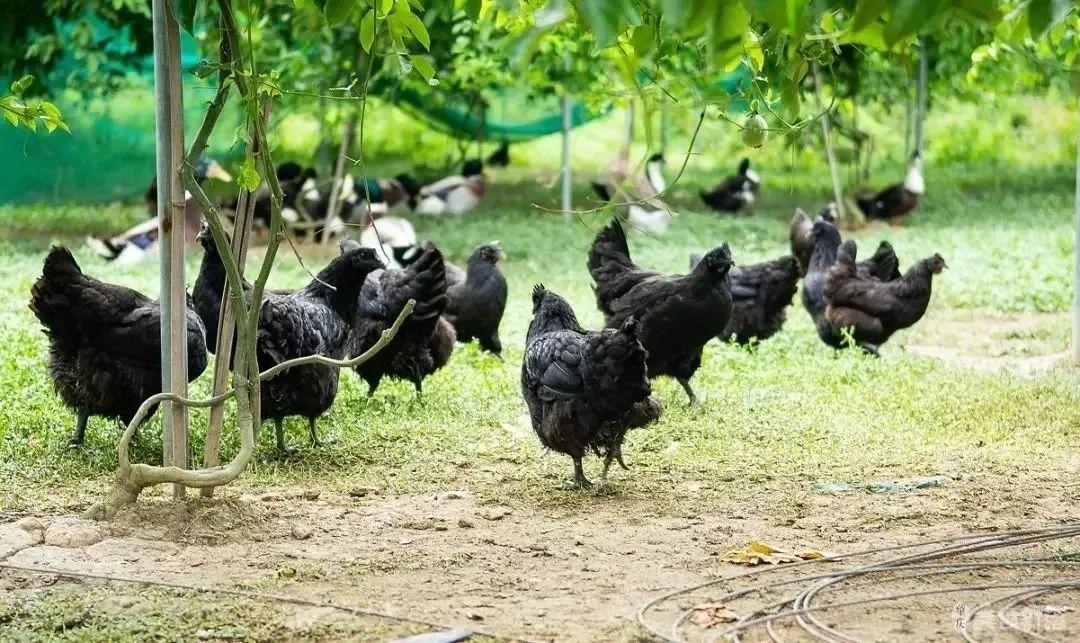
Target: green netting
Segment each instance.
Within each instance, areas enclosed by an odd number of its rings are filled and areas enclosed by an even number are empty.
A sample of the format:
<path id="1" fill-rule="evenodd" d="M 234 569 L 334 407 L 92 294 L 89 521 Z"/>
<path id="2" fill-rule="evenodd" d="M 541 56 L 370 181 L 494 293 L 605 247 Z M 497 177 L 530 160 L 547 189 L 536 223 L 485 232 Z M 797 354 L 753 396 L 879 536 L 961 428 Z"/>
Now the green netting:
<path id="1" fill-rule="evenodd" d="M 70 135 L 58 130 L 50 134 L 30 132 L 24 128 L 0 127 L 0 203 L 75 202 L 100 202 L 134 197 L 142 194 L 153 177 L 155 164 L 155 116 L 152 77 L 152 58 L 132 58 L 128 39 L 120 30 L 107 51 L 117 61 L 124 59 L 130 64 L 100 72 L 127 74 L 133 81 L 133 87 L 99 98 L 86 98 L 71 90 L 53 98 L 71 129 Z M 184 117 L 187 140 L 194 136 L 213 90 L 207 86 L 196 86 L 185 77 Z M 211 143 L 210 152 L 219 158 L 228 156 L 236 126 L 241 122 L 238 114 L 227 110 Z M 49 81 L 50 86 L 64 86 L 64 79 L 83 64 L 69 56 L 57 64 Z M 182 34 L 182 65 L 188 69 L 199 61 L 195 42 L 186 34 Z M 61 34 L 70 31 L 61 25 Z"/>
<path id="2" fill-rule="evenodd" d="M 549 102 L 533 103 L 514 99 L 513 95 L 502 94 L 487 100 L 489 107 L 485 109 L 472 109 L 438 94 L 425 94 L 409 89 L 402 89 L 391 94 L 391 98 L 398 107 L 431 128 L 453 136 L 490 140 L 526 141 L 562 132 L 563 120 L 560 106 Z M 575 128 L 607 113 L 590 111 L 583 104 L 573 103 L 571 110 L 571 126 Z M 523 120 L 508 121 L 503 117 L 491 116 L 511 111 Z M 529 118 L 529 112 L 536 112 L 541 104 L 543 112 Z M 513 109 L 508 108 L 508 103 L 514 103 Z"/>
<path id="3" fill-rule="evenodd" d="M 71 133 L 36 134 L 0 125 L 0 203 L 97 202 L 135 197 L 143 192 L 152 177 L 155 164 L 155 132 L 151 58 L 136 58 L 122 29 L 108 46 L 113 58 L 111 72 L 121 72 L 135 78 L 135 87 L 106 97 L 89 100 L 69 91 L 54 99 L 71 128 Z M 430 127 L 455 137 L 520 142 L 558 133 L 562 128 L 562 115 L 557 99 L 529 100 L 526 91 L 510 90 L 484 97 L 484 109 L 466 103 L 462 98 L 437 91 L 420 93 L 414 90 L 389 87 L 377 93 Z M 186 75 L 184 97 L 185 132 L 188 140 L 194 135 L 213 90 L 210 86 L 198 86 Z M 210 142 L 210 153 L 220 159 L 229 158 L 240 116 L 235 110 L 227 110 Z M 734 96 L 750 81 L 748 71 L 742 67 L 706 90 Z M 59 62 L 49 85 L 64 86 L 63 80 L 83 64 L 71 56 Z M 182 66 L 188 70 L 200 60 L 195 43 L 187 34 L 182 34 Z M 575 103 L 571 117 L 574 128 L 603 115 Z M 730 108 L 745 109 L 737 100 Z"/>

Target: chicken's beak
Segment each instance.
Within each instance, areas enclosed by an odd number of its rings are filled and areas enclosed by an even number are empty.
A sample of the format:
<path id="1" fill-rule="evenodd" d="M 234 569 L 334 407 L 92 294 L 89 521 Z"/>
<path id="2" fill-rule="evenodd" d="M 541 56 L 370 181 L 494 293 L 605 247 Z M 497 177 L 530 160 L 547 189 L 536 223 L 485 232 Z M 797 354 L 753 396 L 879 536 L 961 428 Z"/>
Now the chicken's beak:
<path id="1" fill-rule="evenodd" d="M 225 182 L 231 182 L 233 179 L 232 175 L 227 172 L 217 161 L 211 161 L 207 169 L 207 177 Z"/>
<path id="2" fill-rule="evenodd" d="M 507 257 L 506 253 L 498 240 L 496 240 L 491 242 L 491 245 L 494 246 L 497 252 L 496 257 L 496 263 L 500 261 L 505 260 Z"/>

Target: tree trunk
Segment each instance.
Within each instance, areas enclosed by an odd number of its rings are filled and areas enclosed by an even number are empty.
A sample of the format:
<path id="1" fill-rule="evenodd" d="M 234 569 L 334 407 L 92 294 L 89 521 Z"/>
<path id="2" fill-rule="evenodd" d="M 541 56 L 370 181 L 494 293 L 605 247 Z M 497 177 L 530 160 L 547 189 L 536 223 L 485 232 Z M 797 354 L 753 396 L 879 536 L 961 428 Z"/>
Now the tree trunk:
<path id="1" fill-rule="evenodd" d="M 235 333 L 235 313 L 231 300 L 228 296 L 228 284 L 225 284 L 221 299 L 222 305 L 217 326 L 212 395 L 213 398 L 227 391 L 231 362 L 229 358 L 233 352 Z M 240 275 L 243 276 L 252 224 L 255 203 L 253 191 L 243 190 L 240 194 L 232 235 L 232 253 Z M 206 431 L 204 451 L 204 468 L 209 469 L 220 465 L 220 451 L 221 431 L 224 419 L 224 403 L 211 407 Z M 257 167 L 260 163 L 260 157 L 263 152 L 258 146 L 259 136 L 254 122 L 250 129 L 251 150 Z M 264 129 L 269 122 L 270 101 L 266 100 L 261 117 Z M 212 497 L 216 487 L 205 487 L 200 490 L 202 497 Z"/>
<path id="2" fill-rule="evenodd" d="M 1075 221 L 1074 258 L 1074 305 L 1072 350 L 1074 363 L 1080 364 L 1080 131 L 1077 133 L 1077 154 L 1076 179 L 1074 209 Z"/>
<path id="3" fill-rule="evenodd" d="M 846 220 L 845 208 L 837 163 L 831 140 L 829 113 L 823 113 L 821 119 L 823 138 L 830 170 L 835 202 L 840 220 Z M 819 109 L 824 109 L 825 105 L 821 85 L 819 68 L 815 62 L 812 67 L 815 89 Z"/>
<path id="4" fill-rule="evenodd" d="M 184 212 L 185 202 L 180 172 L 184 152 L 179 30 L 177 22 L 169 17 L 165 0 L 152 0 L 154 55 L 156 138 L 157 213 L 159 222 L 161 331 L 162 361 L 162 390 L 184 398 L 187 394 L 187 353 L 186 296 L 184 272 L 185 224 Z M 163 410 L 163 461 L 166 466 L 187 469 L 187 410 L 182 404 L 165 403 Z M 183 497 L 186 489 L 177 483 L 173 488 L 174 497 Z"/>
<path id="5" fill-rule="evenodd" d="M 330 243 L 329 225 L 339 216 L 341 203 L 340 196 L 349 160 L 348 153 L 354 139 L 358 120 L 357 109 L 349 114 L 345 123 L 341 142 L 339 148 L 331 183 L 328 208 L 323 225 L 323 236 L 322 240 L 325 245 Z"/>
<path id="6" fill-rule="evenodd" d="M 919 41 L 919 51 L 920 55 L 919 62 L 917 94 L 917 110 L 915 124 L 915 153 L 922 155 L 924 146 L 924 125 L 927 109 L 927 50 L 925 37 L 921 37 Z"/>
<path id="7" fill-rule="evenodd" d="M 561 173 L 562 177 L 561 194 L 561 209 L 566 213 L 572 209 L 572 184 L 571 161 L 571 149 L 570 140 L 572 120 L 572 100 L 568 92 L 562 96 L 562 164 Z"/>

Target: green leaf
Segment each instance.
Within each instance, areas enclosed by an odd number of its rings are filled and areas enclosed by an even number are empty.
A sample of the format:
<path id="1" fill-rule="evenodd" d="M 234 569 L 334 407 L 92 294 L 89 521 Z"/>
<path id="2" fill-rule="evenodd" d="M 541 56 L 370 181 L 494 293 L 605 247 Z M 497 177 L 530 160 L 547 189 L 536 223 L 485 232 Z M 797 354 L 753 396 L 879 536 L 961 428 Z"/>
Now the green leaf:
<path id="1" fill-rule="evenodd" d="M 715 69 L 724 69 L 734 60 L 738 58 L 741 52 L 743 36 L 750 24 L 750 16 L 740 4 L 732 2 L 715 5 L 710 25 L 708 45 L 710 59 Z"/>
<path id="2" fill-rule="evenodd" d="M 785 31 L 795 34 L 801 33 L 805 30 L 806 10 L 809 3 L 805 0 L 744 0 L 744 3 L 753 14 L 763 20 L 777 31 Z"/>
<path id="3" fill-rule="evenodd" d="M 1000 21 L 1002 17 L 1002 13 L 998 6 L 996 0 L 953 0 L 952 6 L 992 25 Z"/>
<path id="4" fill-rule="evenodd" d="M 412 55 L 410 59 L 415 70 L 431 85 L 437 85 L 438 83 L 434 78 L 436 70 L 429 59 L 426 56 Z"/>
<path id="5" fill-rule="evenodd" d="M 11 93 L 17 96 L 21 95 L 23 92 L 31 86 L 34 80 L 33 76 L 25 75 L 18 80 L 12 83 L 10 87 L 11 89 Z"/>
<path id="6" fill-rule="evenodd" d="M 356 0 L 326 0 L 324 8 L 324 14 L 328 23 L 332 26 L 343 23 L 348 17 L 352 9 L 356 4 Z"/>
<path id="7" fill-rule="evenodd" d="M 194 21 L 197 9 L 197 4 L 198 0 L 174 0 L 173 5 L 174 14 L 176 17 L 180 26 L 190 34 L 194 34 Z"/>
<path id="8" fill-rule="evenodd" d="M 647 24 L 634 27 L 630 40 L 635 52 L 639 57 L 647 55 L 652 49 L 655 42 L 655 35 L 653 27 Z"/>
<path id="9" fill-rule="evenodd" d="M 932 18 L 937 14 L 944 4 L 944 0 L 896 0 L 893 6 L 892 14 L 884 29 L 884 41 L 890 46 L 903 39 L 915 34 Z"/>
<path id="10" fill-rule="evenodd" d="M 877 20 L 882 14 L 887 6 L 887 0 L 861 0 L 856 7 L 852 21 L 851 29 L 854 33 L 860 31 Z"/>
<path id="11" fill-rule="evenodd" d="M 464 7 L 465 12 L 471 20 L 476 21 L 479 19 L 482 8 L 482 0 L 465 0 Z"/>
<path id="12" fill-rule="evenodd" d="M 574 4 L 579 14 L 591 29 L 598 45 L 602 47 L 610 45 L 614 42 L 616 37 L 622 30 L 622 26 L 631 12 L 630 0 L 578 0 Z"/>
<path id="13" fill-rule="evenodd" d="M 19 123 L 19 119 L 16 113 L 8 109 L 1 109 L 7 121 L 14 127 L 18 127 Z"/>
<path id="14" fill-rule="evenodd" d="M 394 16 L 399 19 L 408 30 L 425 49 L 430 49 L 430 37 L 424 24 L 417 16 L 409 11 L 404 11 L 400 10 L 394 12 Z"/>
<path id="15" fill-rule="evenodd" d="M 882 50 L 889 49 L 884 38 L 884 31 L 885 25 L 881 23 L 873 23 L 858 31 L 846 34 L 837 41 L 841 44 L 863 44 L 875 49 Z"/>
<path id="16" fill-rule="evenodd" d="M 240 189 L 244 190 L 253 191 L 258 188 L 262 181 L 260 174 L 256 168 L 253 156 L 247 155 L 244 160 L 237 178 L 237 184 Z"/>
<path id="17" fill-rule="evenodd" d="M 677 29 L 682 26 L 686 17 L 687 0 L 661 0 L 660 4 L 663 17 L 665 23 Z"/>
<path id="18" fill-rule="evenodd" d="M 360 44 L 364 51 L 370 53 L 374 42 L 375 29 L 374 14 L 374 10 L 368 10 L 361 20 L 359 32 Z"/>
<path id="19" fill-rule="evenodd" d="M 38 106 L 39 110 L 45 115 L 51 118 L 56 119 L 60 118 L 61 114 L 60 110 L 53 103 L 46 101 L 41 101 Z"/>
<path id="20" fill-rule="evenodd" d="M 1068 15 L 1073 3 L 1069 0 L 1031 0 L 1027 14 L 1030 36 L 1036 40 L 1042 36 L 1051 28 L 1063 20 Z"/>
<path id="21" fill-rule="evenodd" d="M 393 8 L 394 4 L 394 0 L 377 0 L 376 4 L 377 12 L 380 17 L 386 17 L 390 12 Z"/>

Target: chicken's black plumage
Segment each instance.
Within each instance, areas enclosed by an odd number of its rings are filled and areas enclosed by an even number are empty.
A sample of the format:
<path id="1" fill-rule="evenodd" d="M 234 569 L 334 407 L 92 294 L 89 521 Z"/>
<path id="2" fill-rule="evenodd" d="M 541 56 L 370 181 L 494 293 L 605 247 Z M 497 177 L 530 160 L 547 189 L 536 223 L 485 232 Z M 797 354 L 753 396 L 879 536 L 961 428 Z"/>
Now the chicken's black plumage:
<path id="1" fill-rule="evenodd" d="M 640 269 L 631 261 L 623 227 L 616 219 L 598 233 L 589 252 L 588 267 L 595 284 L 597 302 L 609 328 L 617 328 L 630 318 L 636 318 L 642 325 L 639 336 L 648 354 L 648 370 L 650 378 L 665 375 L 677 378 L 692 401 L 696 398 L 688 382 L 700 365 L 703 346 L 723 331 L 731 315 L 732 304 L 729 271 L 734 264 L 727 243 L 708 252 L 701 261 L 688 275 L 670 276 Z"/>
<path id="2" fill-rule="evenodd" d="M 356 367 L 356 372 L 369 384 L 369 394 L 373 394 L 384 376 L 413 382 L 418 393 L 422 391 L 422 380 L 446 364 L 452 352 L 455 339 L 453 326 L 442 317 L 447 301 L 446 270 L 441 252 L 433 244 L 427 243 L 420 257 L 407 267 L 399 270 L 380 270 L 369 275 L 363 285 L 350 341 L 350 355 L 362 354 L 379 340 L 383 331 L 389 329 L 410 299 L 416 300 L 415 308 L 392 341 L 369 360 Z M 342 240 L 342 251 L 357 245 L 355 241 Z"/>
<path id="3" fill-rule="evenodd" d="M 760 177 L 751 169 L 749 159 L 744 158 L 740 163 L 736 174 L 728 177 L 709 191 L 701 190 L 700 196 L 704 203 L 714 210 L 724 212 L 739 212 L 753 205 L 760 190 Z"/>
<path id="4" fill-rule="evenodd" d="M 840 341 L 842 329 L 849 328 L 857 345 L 876 356 L 879 346 L 898 330 L 912 326 L 924 315 L 929 302 L 933 277 L 946 267 L 944 259 L 937 254 L 916 263 L 901 279 L 885 282 L 858 274 L 855 261 L 857 249 L 855 243 L 849 240 L 841 246 L 836 262 L 829 270 L 824 279 L 823 293 L 827 304 L 825 316 L 834 336 Z"/>
<path id="5" fill-rule="evenodd" d="M 206 330 L 206 339 L 209 352 L 213 353 L 216 347 L 218 324 L 226 280 L 226 273 L 224 265 L 205 222 L 197 238 L 203 247 L 204 253 L 192 292 L 193 305 Z M 250 289 L 250 284 L 244 282 L 245 292 Z"/>
<path id="6" fill-rule="evenodd" d="M 260 372 L 293 358 L 320 355 L 334 359 L 345 359 L 350 347 L 350 332 L 356 320 L 357 302 L 361 286 L 368 275 L 383 267 L 373 249 L 358 248 L 335 258 L 304 287 L 292 293 L 266 293 L 260 312 L 256 355 Z M 278 449 L 285 450 L 282 428 L 283 418 L 298 415 L 308 419 L 312 443 L 317 445 L 316 420 L 332 406 L 338 389 L 339 368 L 318 364 L 312 364 L 291 368 L 261 384 L 261 416 L 275 422 Z"/>
<path id="7" fill-rule="evenodd" d="M 504 139 L 501 143 L 498 149 L 489 156 L 486 162 L 487 165 L 495 167 L 505 167 L 510 164 L 509 145 L 508 140 Z"/>
<path id="8" fill-rule="evenodd" d="M 574 462 L 573 486 L 589 486 L 580 462 L 590 448 L 605 458 L 604 473 L 614 458 L 622 465 L 621 446 L 626 431 L 658 420 L 661 411 L 659 403 L 652 397 L 646 363 L 646 352 L 639 339 L 640 325 L 632 318 L 623 321 L 618 328 L 593 332 L 582 329 L 570 305 L 558 295 L 537 284 L 533 292 L 533 318 L 529 326 L 521 375 L 522 392 L 529 409 L 532 426 L 544 446 L 570 456 Z"/>
<path id="9" fill-rule="evenodd" d="M 824 315 L 828 304 L 824 295 L 824 282 L 829 269 L 835 262 L 841 241 L 840 232 L 836 226 L 827 221 L 818 219 L 812 225 L 810 236 L 811 250 L 801 293 L 802 303 L 814 322 L 819 337 L 828 345 L 839 348 L 841 344 Z"/>
<path id="10" fill-rule="evenodd" d="M 769 338 L 781 329 L 786 319 L 786 308 L 791 304 L 796 291 L 799 277 L 798 264 L 792 256 L 785 256 L 777 259 L 748 266 L 735 266 L 730 271 L 732 306 L 731 318 L 718 337 L 722 342 L 732 340 L 744 346 Z M 702 258 L 695 254 L 691 259 L 692 270 Z"/>
<path id="11" fill-rule="evenodd" d="M 260 372 L 289 359 L 316 355 L 339 359 L 346 357 L 360 288 L 368 274 L 383 267 L 372 249 L 359 249 L 336 258 L 307 285 L 296 291 L 274 291 L 265 293 L 260 313 L 256 353 Z M 286 417 L 298 415 L 308 419 L 312 442 L 317 444 L 316 421 L 333 404 L 338 386 L 338 368 L 321 365 L 307 365 L 289 369 L 261 385 L 261 416 L 275 422 L 277 448 L 285 450 L 282 422 Z M 204 248 L 204 255 L 193 293 L 195 309 L 206 325 L 213 328 L 215 338 L 225 279 L 225 270 L 215 243 L 205 228 L 198 237 Z M 245 296 L 249 298 L 251 285 L 244 281 Z"/>
<path id="12" fill-rule="evenodd" d="M 162 390 L 160 327 L 161 313 L 160 304 L 129 288 L 102 282 L 84 274 L 67 248 L 57 246 L 52 248 L 45 260 L 42 275 L 32 287 L 30 308 L 45 327 L 50 343 L 50 369 L 55 389 L 65 403 L 76 411 L 78 419 L 72 442 L 77 444 L 83 441 L 88 416 L 100 416 L 130 422 L 143 401 Z M 204 327 L 190 306 L 187 313 L 187 353 L 189 382 L 205 371 L 208 360 Z"/>
<path id="13" fill-rule="evenodd" d="M 499 335 L 499 329 L 506 305 L 508 293 L 506 280 L 496 264 L 503 256 L 501 247 L 496 243 L 480 245 L 471 255 L 465 271 L 447 266 L 448 287 L 447 291 L 448 299 L 445 316 L 453 324 L 458 341 L 466 342 L 476 339 L 481 348 L 497 355 L 501 354 L 502 347 Z"/>

